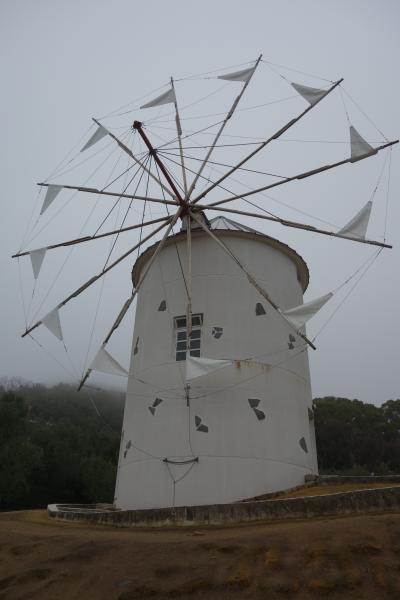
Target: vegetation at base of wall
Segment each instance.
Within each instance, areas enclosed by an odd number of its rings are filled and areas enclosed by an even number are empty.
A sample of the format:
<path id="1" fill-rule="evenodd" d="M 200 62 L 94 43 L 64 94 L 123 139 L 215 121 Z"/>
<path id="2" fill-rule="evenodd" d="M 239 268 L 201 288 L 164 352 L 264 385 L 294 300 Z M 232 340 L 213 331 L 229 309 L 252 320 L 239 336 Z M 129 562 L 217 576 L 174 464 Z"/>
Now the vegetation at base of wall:
<path id="1" fill-rule="evenodd" d="M 42 507 L 54 502 L 88 503 L 99 502 L 112 502 L 113 496 L 123 415 L 124 395 L 120 392 L 87 389 L 77 393 L 74 387 L 64 384 L 50 387 L 22 383 L 14 386 L 0 386 L 0 510 Z M 355 475 L 400 473 L 400 400 L 390 400 L 379 407 L 359 401 L 342 398 L 327 397 L 314 399 L 314 414 L 320 472 Z"/>

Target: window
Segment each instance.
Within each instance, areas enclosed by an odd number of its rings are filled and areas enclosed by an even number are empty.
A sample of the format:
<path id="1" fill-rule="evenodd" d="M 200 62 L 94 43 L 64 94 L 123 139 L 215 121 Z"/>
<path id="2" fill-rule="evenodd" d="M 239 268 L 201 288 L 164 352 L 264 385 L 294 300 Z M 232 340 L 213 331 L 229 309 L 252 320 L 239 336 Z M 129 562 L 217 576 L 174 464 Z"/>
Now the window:
<path id="1" fill-rule="evenodd" d="M 182 361 L 186 360 L 187 346 L 187 321 L 186 316 L 179 316 L 174 319 L 176 338 L 176 361 Z M 190 356 L 200 357 L 201 332 L 203 320 L 203 314 L 192 314 L 192 330 L 189 343 Z"/>

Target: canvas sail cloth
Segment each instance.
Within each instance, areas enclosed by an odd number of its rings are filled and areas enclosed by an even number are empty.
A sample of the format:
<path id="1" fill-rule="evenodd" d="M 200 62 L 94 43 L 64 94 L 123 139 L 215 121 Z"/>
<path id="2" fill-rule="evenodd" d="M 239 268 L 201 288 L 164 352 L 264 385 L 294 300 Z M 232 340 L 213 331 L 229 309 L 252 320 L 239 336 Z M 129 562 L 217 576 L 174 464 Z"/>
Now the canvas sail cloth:
<path id="1" fill-rule="evenodd" d="M 279 311 L 285 318 L 296 330 L 300 330 L 308 320 L 312 318 L 333 295 L 333 293 L 329 293 L 307 303 L 300 305 L 284 311 Z"/>
<path id="2" fill-rule="evenodd" d="M 97 129 L 80 151 L 81 152 L 85 151 L 87 149 L 92 146 L 99 141 L 108 134 L 108 130 L 102 126 L 100 124 Z"/>
<path id="3" fill-rule="evenodd" d="M 121 366 L 105 349 L 104 347 L 101 347 L 91 363 L 90 368 L 97 371 L 108 374 L 122 376 L 128 376 L 128 371 Z"/>
<path id="4" fill-rule="evenodd" d="M 42 318 L 42 322 L 51 333 L 61 341 L 63 341 L 63 337 L 60 319 L 59 312 L 57 308 L 55 308 L 45 316 Z"/>
<path id="5" fill-rule="evenodd" d="M 372 201 L 368 201 L 365 205 L 343 228 L 338 231 L 338 235 L 339 234 L 343 236 L 353 237 L 361 239 L 365 239 L 371 211 L 372 207 Z"/>
<path id="6" fill-rule="evenodd" d="M 48 185 L 46 193 L 40 213 L 41 216 L 47 209 L 59 193 L 63 188 L 63 186 L 55 185 L 51 184 L 49 185 Z"/>
<path id="7" fill-rule="evenodd" d="M 140 105 L 140 109 L 150 108 L 151 107 L 158 106 L 170 103 L 175 103 L 176 101 L 175 93 L 173 88 L 171 88 L 151 101 L 141 106 Z"/>
<path id="8" fill-rule="evenodd" d="M 292 87 L 311 105 L 313 105 L 324 97 L 327 91 L 295 83 L 291 83 Z"/>
<path id="9" fill-rule="evenodd" d="M 350 126 L 350 133 L 351 155 L 351 162 L 355 162 L 364 158 L 377 154 L 378 151 L 375 149 L 365 140 L 353 126 Z"/>
<path id="10" fill-rule="evenodd" d="M 255 67 L 251 67 L 246 69 L 235 72 L 229 74 L 218 76 L 218 79 L 226 80 L 231 81 L 238 81 L 247 83 L 250 79 L 255 69 Z"/>
<path id="11" fill-rule="evenodd" d="M 40 248 L 42 249 L 37 249 L 30 252 L 29 254 L 31 262 L 34 277 L 35 281 L 38 277 L 44 258 L 46 252 L 46 248 Z"/>
<path id="12" fill-rule="evenodd" d="M 197 378 L 211 373 L 222 368 L 233 365 L 233 361 L 229 360 L 225 360 L 204 358 L 199 358 L 188 356 L 186 358 L 186 380 L 190 381 Z"/>

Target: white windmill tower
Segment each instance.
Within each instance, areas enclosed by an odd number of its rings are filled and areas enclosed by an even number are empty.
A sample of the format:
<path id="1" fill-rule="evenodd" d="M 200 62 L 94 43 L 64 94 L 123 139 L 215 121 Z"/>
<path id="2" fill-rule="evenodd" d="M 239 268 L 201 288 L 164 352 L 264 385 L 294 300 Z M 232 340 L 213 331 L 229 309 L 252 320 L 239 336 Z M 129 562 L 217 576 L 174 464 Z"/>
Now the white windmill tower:
<path id="1" fill-rule="evenodd" d="M 305 334 L 305 323 L 333 296 L 331 292 L 311 302 L 302 302 L 308 283 L 308 269 L 302 258 L 288 245 L 224 216 L 212 217 L 213 211 L 268 220 L 286 226 L 375 246 L 390 247 L 386 242 L 365 239 L 372 203 L 368 201 L 348 224 L 336 232 L 266 214 L 226 207 L 235 200 L 247 202 L 248 197 L 295 180 L 301 180 L 342 165 L 365 159 L 396 143 L 387 141 L 374 149 L 350 126 L 351 153 L 348 158 L 288 177 L 280 177 L 253 190 L 204 203 L 210 193 L 227 189 L 222 185 L 271 142 L 278 139 L 342 83 L 340 79 L 325 90 L 292 84 L 308 106 L 213 181 L 202 174 L 262 59 L 257 61 L 244 69 L 217 77 L 241 85 L 241 90 L 217 130 L 189 185 L 189 158 L 183 135 L 173 79 L 165 92 L 140 108 L 145 109 L 173 103 L 176 137 L 155 148 L 141 121 L 135 121 L 132 128 L 147 149 L 145 154 L 134 153 L 128 145 L 96 119 L 97 130 L 84 147 L 84 151 L 108 135 L 147 177 L 145 193 L 121 191 L 45 183 L 47 191 L 41 213 L 45 211 L 63 188 L 163 206 L 176 209 L 173 215 L 145 221 L 145 210 L 141 223 L 35 250 L 21 251 L 15 256 L 30 255 L 36 280 L 46 250 L 140 229 L 140 241 L 71 294 L 52 311 L 25 330 L 25 336 L 44 323 L 59 339 L 63 339 L 59 310 L 166 227 L 162 240 L 142 251 L 132 271 L 133 290 L 79 385 L 83 386 L 93 369 L 121 375 L 127 373 L 105 348 L 136 297 L 137 305 L 115 497 L 116 507 L 130 509 L 231 502 L 299 485 L 307 474 L 318 472 L 307 348 L 316 346 Z M 166 165 L 169 150 L 177 143 L 179 172 L 174 174 Z M 208 183 L 197 196 L 194 192 L 201 177 Z M 142 228 L 158 224 L 152 233 L 142 238 Z M 149 181 L 160 192 L 157 198 L 149 195 Z M 181 222 L 181 230 L 174 234 L 173 227 Z"/>

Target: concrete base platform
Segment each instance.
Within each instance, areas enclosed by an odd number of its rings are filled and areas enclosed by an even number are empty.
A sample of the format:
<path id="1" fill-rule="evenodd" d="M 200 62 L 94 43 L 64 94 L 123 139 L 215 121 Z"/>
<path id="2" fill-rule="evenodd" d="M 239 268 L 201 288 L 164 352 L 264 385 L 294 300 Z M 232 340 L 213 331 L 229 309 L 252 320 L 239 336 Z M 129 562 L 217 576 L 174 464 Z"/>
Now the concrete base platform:
<path id="1" fill-rule="evenodd" d="M 364 514 L 370 512 L 393 511 L 400 510 L 400 476 L 382 477 L 335 477 L 331 476 L 308 483 L 308 486 L 337 483 L 354 483 L 371 484 L 370 488 L 360 490 L 291 498 L 270 498 L 256 499 L 228 504 L 174 507 L 158 509 L 134 510 L 120 510 L 109 504 L 81 505 L 52 504 L 48 506 L 48 515 L 54 518 L 73 521 L 83 521 L 91 523 L 119 526 L 137 527 L 190 526 L 213 525 L 226 525 L 243 522 L 288 519 L 296 519 L 357 514 Z M 391 487 L 374 487 L 374 483 L 392 483 L 398 485 Z"/>

